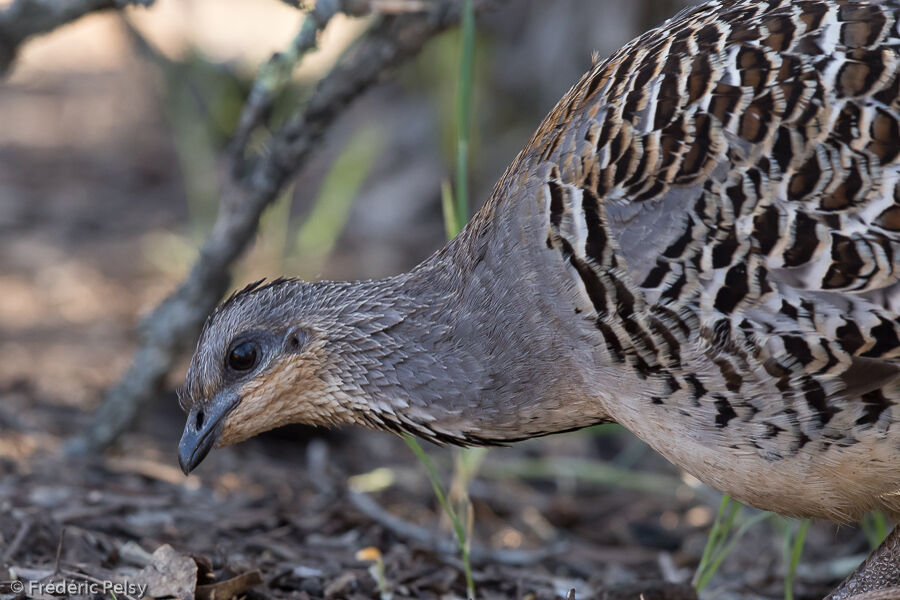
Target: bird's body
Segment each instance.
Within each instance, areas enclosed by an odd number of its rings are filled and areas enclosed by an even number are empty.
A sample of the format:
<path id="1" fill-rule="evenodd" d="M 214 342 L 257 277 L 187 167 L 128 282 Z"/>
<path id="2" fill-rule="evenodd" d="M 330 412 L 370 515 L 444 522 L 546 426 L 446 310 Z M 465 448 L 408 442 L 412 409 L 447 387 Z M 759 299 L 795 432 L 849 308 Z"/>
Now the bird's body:
<path id="1" fill-rule="evenodd" d="M 550 301 L 541 318 L 570 321 L 560 332 L 583 359 L 576 367 L 584 394 L 601 400 L 606 413 L 698 478 L 748 503 L 786 514 L 851 519 L 874 507 L 900 513 L 900 283 L 900 98 L 898 2 L 711 2 L 639 38 L 587 74 L 553 110 L 502 183 L 483 219 L 493 229 L 485 238 L 519 239 L 518 247 L 498 250 L 537 283 L 536 297 Z M 546 283 L 554 287 L 555 299 L 540 290 Z"/>
<path id="2" fill-rule="evenodd" d="M 900 516 L 900 18 L 900 0 L 716 1 L 681 14 L 595 66 L 560 101 L 501 179 L 488 202 L 456 239 L 413 271 L 384 280 L 352 283 L 281 281 L 240 292 L 215 312 L 201 337 L 182 396 L 190 416 L 182 448 L 183 466 L 194 467 L 216 439 L 225 445 L 286 422 L 321 424 L 357 423 L 459 444 L 502 443 L 612 420 L 621 423 L 677 465 L 743 502 L 789 515 L 852 519 L 875 507 Z"/>

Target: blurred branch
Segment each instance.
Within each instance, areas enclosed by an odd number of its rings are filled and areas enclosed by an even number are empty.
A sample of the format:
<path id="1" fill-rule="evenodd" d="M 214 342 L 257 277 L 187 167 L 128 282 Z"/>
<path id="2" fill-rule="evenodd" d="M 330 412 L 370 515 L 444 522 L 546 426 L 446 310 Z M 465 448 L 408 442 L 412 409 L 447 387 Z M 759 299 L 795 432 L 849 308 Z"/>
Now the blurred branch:
<path id="1" fill-rule="evenodd" d="M 19 46 L 29 37 L 49 32 L 61 26 L 76 20 L 90 13 L 112 9 L 121 9 L 129 5 L 151 6 L 155 0 L 15 0 L 6 10 L 0 13 L 0 75 L 5 75 L 16 55 Z"/>
<path id="2" fill-rule="evenodd" d="M 275 54 L 260 68 L 241 115 L 231 148 L 237 164 L 244 153 L 252 131 L 266 120 L 276 98 L 290 80 L 293 72 L 307 53 L 315 49 L 318 32 L 326 27 L 331 18 L 339 11 L 355 16 L 361 16 L 369 12 L 369 4 L 364 0 L 319 0 L 307 14 L 301 25 L 300 31 L 286 50 Z M 300 5 L 286 0 L 290 5 Z"/>
<path id="3" fill-rule="evenodd" d="M 196 337 L 203 322 L 228 287 L 231 266 L 253 239 L 263 210 L 276 199 L 294 174 L 299 171 L 323 134 L 353 99 L 378 80 L 385 71 L 417 53 L 429 39 L 439 32 L 459 22 L 461 3 L 457 0 L 433 0 L 423 13 L 398 13 L 380 17 L 375 24 L 320 82 L 305 107 L 299 107 L 285 125 L 273 134 L 262 154 L 248 159 L 240 174 L 234 173 L 225 186 L 216 221 L 186 279 L 142 323 L 138 350 L 128 371 L 108 392 L 89 429 L 68 443 L 67 452 L 74 453 L 99 450 L 111 443 L 133 423 L 142 407 L 157 396 L 177 358 Z M 498 0 L 479 0 L 478 9 L 495 5 Z M 338 0 L 319 0 L 319 4 L 339 6 Z M 248 100 L 247 111 L 255 110 L 253 103 Z M 329 20 L 319 16 L 317 22 L 324 24 Z"/>
<path id="4" fill-rule="evenodd" d="M 243 166 L 242 159 L 252 132 L 255 128 L 263 123 L 268 116 L 275 100 L 290 80 L 293 72 L 307 53 L 315 49 L 317 33 L 326 27 L 331 18 L 338 12 L 351 16 L 362 16 L 372 13 L 387 15 L 436 12 L 436 5 L 417 0 L 319 0 L 309 11 L 300 28 L 299 32 L 285 51 L 274 54 L 260 69 L 244 108 L 231 147 L 238 177 Z M 300 6 L 299 2 L 283 0 L 293 6 Z"/>

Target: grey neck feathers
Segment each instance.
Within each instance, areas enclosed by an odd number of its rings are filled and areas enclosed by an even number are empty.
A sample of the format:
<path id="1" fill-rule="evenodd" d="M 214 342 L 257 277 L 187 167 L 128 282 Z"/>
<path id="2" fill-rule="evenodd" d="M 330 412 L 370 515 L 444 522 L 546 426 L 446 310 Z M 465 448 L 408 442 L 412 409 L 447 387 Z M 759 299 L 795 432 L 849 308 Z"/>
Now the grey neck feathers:
<path id="1" fill-rule="evenodd" d="M 501 443 L 587 426 L 606 419 L 586 398 L 578 369 L 551 331 L 552 320 L 535 315 L 535 289 L 490 267 L 490 260 L 470 256 L 472 248 L 451 246 L 410 272 L 383 280 L 330 285 L 343 340 L 335 353 L 339 379 L 346 384 L 346 392 L 366 406 L 358 420 L 373 427 L 413 433 L 434 441 L 467 445 Z"/>

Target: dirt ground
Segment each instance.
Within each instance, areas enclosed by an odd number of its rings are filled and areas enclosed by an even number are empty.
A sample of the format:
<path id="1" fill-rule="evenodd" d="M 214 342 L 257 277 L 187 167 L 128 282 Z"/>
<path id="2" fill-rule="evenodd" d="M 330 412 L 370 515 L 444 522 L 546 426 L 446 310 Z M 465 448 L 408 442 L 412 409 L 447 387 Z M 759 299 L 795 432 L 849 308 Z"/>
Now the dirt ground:
<path id="1" fill-rule="evenodd" d="M 175 449 L 183 420 L 168 394 L 117 447 L 101 457 L 66 459 L 59 451 L 63 440 L 86 424 L 87 412 L 62 406 L 24 379 L 7 383 L 2 390 L 0 484 L 0 553 L 8 579 L 28 581 L 113 581 L 149 584 L 156 597 L 204 598 L 370 598 L 380 596 L 376 576 L 359 551 L 375 547 L 383 558 L 384 578 L 394 598 L 465 598 L 465 580 L 424 473 L 402 442 L 388 435 L 352 430 L 328 433 L 299 428 L 287 429 L 211 455 L 195 475 L 185 478 L 176 466 Z M 716 498 L 709 490 L 696 486 L 640 444 L 615 433 L 611 435 L 572 434 L 491 451 L 470 492 L 474 503 L 474 576 L 478 598 L 557 598 L 575 590 L 575 598 L 694 599 L 688 582 L 699 559 Z M 781 538 L 774 528 L 762 524 L 750 530 L 725 561 L 704 598 L 782 598 Z M 820 598 L 838 578 L 836 557 L 849 557 L 848 567 L 867 548 L 864 538 L 852 529 L 819 523 L 811 529 L 798 578 L 796 598 Z M 46 597 L 36 587 L 27 594 L 1 594 L 0 598 Z M 447 452 L 433 453 L 446 468 Z M 610 477 L 603 468 L 622 468 Z"/>
<path id="2" fill-rule="evenodd" d="M 150 586 L 144 596 L 187 598 L 463 598 L 466 586 L 449 525 L 441 515 L 423 468 L 398 437 L 354 429 L 331 432 L 292 427 L 211 454 L 193 476 L 185 477 L 177 467 L 176 448 L 184 420 L 173 394 L 181 373 L 145 412 L 136 429 L 101 456 L 65 456 L 65 441 L 85 428 L 104 391 L 129 364 L 139 318 L 170 290 L 189 263 L 192 239 L 183 224 L 192 218 L 185 168 L 154 78 L 134 56 L 88 70 L 67 63 L 58 71 L 42 70 L 43 47 L 23 59 L 26 66 L 0 87 L 0 599 L 67 597 L 137 598 L 136 590 L 38 588 L 36 582 L 94 583 L 113 581 Z M 689 583 L 701 556 L 720 495 L 683 474 L 622 429 L 605 427 L 490 450 L 471 488 L 473 575 L 478 598 L 695 599 Z M 436 118 L 427 98 L 410 94 L 415 68 L 399 83 L 387 83 L 354 107 L 297 185 L 295 207 L 301 212 L 339 143 L 363 119 L 387 122 L 391 137 L 350 217 L 341 248 L 320 271 L 330 277 L 375 276 L 409 267 L 439 245 L 442 234 L 437 183 L 442 173 Z M 784 597 L 783 520 L 770 519 L 747 530 L 700 597 L 720 599 Z M 795 598 L 822 598 L 870 549 L 858 528 L 814 522 L 796 575 Z M 524 123 L 485 137 L 475 190 L 483 195 L 538 120 L 517 115 Z M 528 13 L 495 30 L 494 55 L 500 63 L 513 54 L 509 45 L 541 15 Z M 281 267 L 255 255 L 242 265 L 239 273 L 277 275 Z M 449 449 L 427 448 L 448 479 L 453 461 Z M 518 90 L 497 76 L 490 92 L 515 99 Z M 386 224 L 369 217 L 386 209 L 399 217 Z"/>

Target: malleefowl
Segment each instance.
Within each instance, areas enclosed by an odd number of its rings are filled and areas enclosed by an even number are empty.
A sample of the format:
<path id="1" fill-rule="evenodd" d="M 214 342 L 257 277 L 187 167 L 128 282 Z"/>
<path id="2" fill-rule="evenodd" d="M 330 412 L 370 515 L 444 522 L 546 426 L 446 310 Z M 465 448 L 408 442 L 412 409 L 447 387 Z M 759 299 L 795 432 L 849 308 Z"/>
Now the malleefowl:
<path id="1" fill-rule="evenodd" d="M 223 303 L 206 322 L 180 396 L 189 415 L 180 446 L 180 463 L 187 473 L 216 445 L 228 445 L 286 423 L 355 424 L 461 445 L 499 444 L 616 420 L 675 464 L 742 502 L 787 515 L 850 521 L 875 508 L 900 517 L 900 56 L 900 0 L 714 0 L 680 14 L 594 66 L 557 104 L 496 186 L 490 198 L 461 234 L 413 270 L 384 280 L 310 283 L 291 279 L 252 284 Z M 880 584 L 900 584 L 900 535 L 895 534 L 878 555 Z"/>

